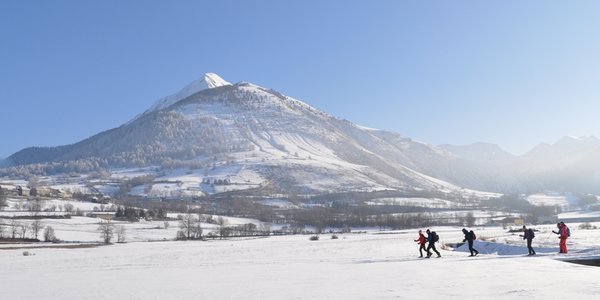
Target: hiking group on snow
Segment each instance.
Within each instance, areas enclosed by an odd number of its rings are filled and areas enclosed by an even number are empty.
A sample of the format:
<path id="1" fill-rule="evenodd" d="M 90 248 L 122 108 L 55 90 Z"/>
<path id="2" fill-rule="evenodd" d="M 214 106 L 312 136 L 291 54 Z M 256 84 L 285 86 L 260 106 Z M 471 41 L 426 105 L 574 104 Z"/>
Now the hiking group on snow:
<path id="1" fill-rule="evenodd" d="M 426 230 L 427 236 L 426 238 L 423 234 L 421 229 L 420 231 L 419 229 L 419 238 L 414 242 L 417 242 L 420 246 L 419 250 L 420 254 L 420 257 L 424 257 L 423 256 L 422 250 L 426 250 L 427 254 L 426 258 L 430 258 L 432 254 L 431 251 L 432 249 L 437 255 L 437 257 L 441 257 L 441 255 L 437 250 L 435 247 L 435 243 L 439 241 L 439 237 L 435 231 L 431 231 L 428 229 Z M 426 242 L 428 245 L 426 249 L 425 247 Z"/>
<path id="2" fill-rule="evenodd" d="M 437 258 L 442 256 L 437 250 L 434 244 L 439 241 L 439 235 L 434 231 L 428 229 L 426 230 L 427 236 L 423 234 L 422 230 L 418 230 L 419 237 L 415 241 L 419 246 L 420 258 L 423 258 L 423 251 L 426 251 L 426 258 L 430 258 L 432 255 L 432 250 L 437 254 Z M 557 225 L 557 231 L 552 231 L 552 233 L 559 235 L 560 242 L 559 243 L 559 254 L 567 254 L 567 249 L 566 242 L 570 235 L 570 228 L 563 222 L 559 222 Z M 469 231 L 463 227 L 462 232 L 464 235 L 463 243 L 467 242 L 471 257 L 477 256 L 480 252 L 473 247 L 474 242 L 476 239 L 476 235 L 473 230 Z M 522 228 L 524 234 L 520 235 L 527 243 L 528 255 L 536 255 L 536 253 L 532 246 L 532 242 L 535 237 L 535 233 L 533 228 L 527 228 L 524 224 Z"/>

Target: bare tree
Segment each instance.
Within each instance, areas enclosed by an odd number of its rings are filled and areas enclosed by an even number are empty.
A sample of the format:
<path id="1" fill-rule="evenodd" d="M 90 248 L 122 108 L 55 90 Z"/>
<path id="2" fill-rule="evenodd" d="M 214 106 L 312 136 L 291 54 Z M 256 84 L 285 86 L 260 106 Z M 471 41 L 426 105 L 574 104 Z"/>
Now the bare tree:
<path id="1" fill-rule="evenodd" d="M 25 239 L 26 237 L 27 231 L 28 233 L 29 225 L 27 224 L 21 224 L 17 227 L 19 227 L 19 229 L 21 236 L 22 239 Z"/>
<path id="2" fill-rule="evenodd" d="M 225 219 L 221 216 L 220 215 L 217 219 L 217 225 L 219 225 L 219 236 L 221 240 L 224 237 L 228 237 L 231 232 L 231 228 L 227 227 L 228 223 L 226 219 Z"/>
<path id="3" fill-rule="evenodd" d="M 98 229 L 97 229 L 99 233 L 100 231 L 100 236 L 105 244 L 109 244 L 113 237 L 114 227 L 114 226 L 110 221 L 100 222 Z"/>
<path id="4" fill-rule="evenodd" d="M 119 243 L 124 243 L 126 238 L 126 229 L 124 225 L 120 225 L 116 227 L 117 241 Z"/>
<path id="5" fill-rule="evenodd" d="M 325 227 L 325 226 L 322 221 L 317 221 L 314 226 L 315 228 L 315 233 L 318 234 L 322 234 Z"/>
<path id="6" fill-rule="evenodd" d="M 195 238 L 198 239 L 202 239 L 203 230 L 201 226 L 201 222 L 199 220 L 196 226 L 195 233 Z"/>
<path id="7" fill-rule="evenodd" d="M 64 211 L 68 213 L 74 212 L 73 211 L 74 207 L 73 204 L 69 203 L 65 204 L 64 205 Z"/>
<path id="8" fill-rule="evenodd" d="M 167 221 L 164 221 L 164 229 L 168 229 L 170 225 L 171 224 Z"/>
<path id="9" fill-rule="evenodd" d="M 0 188 L 0 210 L 3 210 L 6 205 L 7 207 L 7 197 L 6 193 L 4 189 Z"/>
<path id="10" fill-rule="evenodd" d="M 41 221 L 40 220 L 36 220 L 32 222 L 30 226 L 31 228 L 35 239 L 38 239 L 38 236 L 40 231 L 43 227 L 43 225 Z"/>
<path id="11" fill-rule="evenodd" d="M 0 224 L 0 239 L 3 238 L 4 238 L 5 224 L 1 223 Z"/>
<path id="12" fill-rule="evenodd" d="M 38 197 L 36 197 L 32 200 L 34 201 L 29 201 L 28 205 L 28 209 L 31 213 L 31 216 L 38 216 L 41 211 L 42 211 L 44 206 L 43 201 Z"/>
<path id="13" fill-rule="evenodd" d="M 31 189 L 36 188 L 40 185 L 40 181 L 38 177 L 36 176 L 31 176 L 28 180 L 28 187 Z"/>
<path id="14" fill-rule="evenodd" d="M 476 219 L 474 216 L 473 212 L 468 212 L 465 218 L 466 225 L 469 227 L 473 227 L 475 223 Z"/>
<path id="15" fill-rule="evenodd" d="M 193 217 L 190 213 L 185 215 L 180 215 L 179 226 L 180 230 L 178 232 L 178 238 L 189 239 L 191 236 L 193 228 Z"/>
<path id="16" fill-rule="evenodd" d="M 179 226 L 180 230 L 176 236 L 180 239 L 200 239 L 202 235 L 202 231 L 201 224 L 197 218 L 193 214 L 188 213 L 180 216 Z"/>
<path id="17" fill-rule="evenodd" d="M 54 230 L 51 226 L 47 226 L 45 230 L 44 231 L 43 235 L 44 237 L 44 241 L 48 242 L 52 242 L 56 240 L 56 236 L 55 235 Z"/>
<path id="18" fill-rule="evenodd" d="M 14 239 L 16 238 L 16 234 L 18 233 L 20 225 L 15 219 L 12 219 L 9 225 L 11 234 L 12 234 L 12 239 Z"/>
<path id="19" fill-rule="evenodd" d="M 260 231 L 262 235 L 266 235 L 266 236 L 270 235 L 271 231 L 271 225 L 267 223 L 261 223 L 259 227 L 259 231 Z"/>

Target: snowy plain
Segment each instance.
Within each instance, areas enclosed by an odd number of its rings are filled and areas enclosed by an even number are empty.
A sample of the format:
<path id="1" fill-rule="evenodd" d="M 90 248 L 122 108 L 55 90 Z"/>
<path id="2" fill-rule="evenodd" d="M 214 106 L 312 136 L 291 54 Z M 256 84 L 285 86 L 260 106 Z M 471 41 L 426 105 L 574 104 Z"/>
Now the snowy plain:
<path id="1" fill-rule="evenodd" d="M 558 239 L 550 231 L 553 227 L 548 225 L 536 227 L 539 231 L 533 243 L 540 255 L 531 257 L 523 256 L 526 251 L 523 240 L 499 227 L 475 228 L 478 236 L 475 246 L 482 253 L 476 257 L 469 257 L 464 245 L 453 251 L 449 248 L 441 249 L 441 243 L 456 243 L 462 240 L 461 228 L 445 227 L 434 228 L 442 238 L 438 246 L 443 258 L 419 259 L 417 246 L 413 241 L 417 236 L 416 229 L 387 232 L 370 231 L 366 233 L 339 235 L 339 239 L 331 239 L 331 234 L 322 234 L 319 241 L 310 241 L 307 235 L 211 240 L 203 242 L 135 242 L 80 249 L 28 249 L 34 256 L 22 256 L 24 249 L 0 250 L 0 280 L 3 284 L 2 299 L 432 299 L 456 299 L 461 298 L 490 299 L 596 299 L 600 291 L 600 268 L 567 263 L 560 260 L 567 258 L 600 258 L 600 230 L 573 230 L 569 245 L 571 253 L 558 256 Z"/>

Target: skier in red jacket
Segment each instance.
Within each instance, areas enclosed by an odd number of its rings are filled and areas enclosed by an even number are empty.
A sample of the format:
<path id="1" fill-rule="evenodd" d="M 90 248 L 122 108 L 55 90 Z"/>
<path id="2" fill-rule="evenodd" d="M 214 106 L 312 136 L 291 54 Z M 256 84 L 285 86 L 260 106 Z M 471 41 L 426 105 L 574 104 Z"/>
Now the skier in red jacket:
<path id="1" fill-rule="evenodd" d="M 558 230 L 557 232 L 553 231 L 552 232 L 559 235 L 560 242 L 559 244 L 560 250 L 559 254 L 560 253 L 566 254 L 568 252 L 566 244 L 566 241 L 569 236 L 569 230 L 564 222 L 558 222 L 557 225 Z"/>
<path id="2" fill-rule="evenodd" d="M 419 230 L 419 238 L 416 240 L 413 241 L 417 242 L 420 246 L 419 250 L 420 254 L 421 259 L 423 256 L 423 250 L 427 251 L 425 247 L 426 242 L 426 238 L 422 232 L 422 230 Z"/>

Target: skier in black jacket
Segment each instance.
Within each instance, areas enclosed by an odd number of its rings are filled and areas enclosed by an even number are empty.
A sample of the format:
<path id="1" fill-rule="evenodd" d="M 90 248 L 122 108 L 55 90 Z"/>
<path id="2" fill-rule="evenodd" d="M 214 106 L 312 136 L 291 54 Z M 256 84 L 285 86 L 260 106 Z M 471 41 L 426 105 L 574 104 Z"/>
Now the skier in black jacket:
<path id="1" fill-rule="evenodd" d="M 468 231 L 464 228 L 463 227 L 462 231 L 465 237 L 463 240 L 463 242 L 467 241 L 468 243 L 469 250 L 471 254 L 470 256 L 475 256 L 479 254 L 479 252 L 475 249 L 473 247 L 473 243 L 475 239 L 475 233 L 471 230 L 472 231 Z"/>
<path id="2" fill-rule="evenodd" d="M 435 243 L 438 241 L 439 237 L 436 233 L 431 231 L 428 229 L 427 228 L 426 232 L 428 236 L 427 237 L 428 246 L 427 249 L 427 258 L 430 258 L 432 254 L 431 251 L 432 249 L 437 255 L 437 257 L 441 257 L 440 253 L 439 253 L 435 247 Z"/>
<path id="3" fill-rule="evenodd" d="M 519 236 L 523 237 L 523 239 L 527 240 L 527 245 L 529 253 L 529 255 L 535 255 L 536 253 L 532 247 L 532 241 L 535 236 L 533 229 L 529 228 L 528 230 L 524 224 L 523 228 L 524 234 Z"/>

